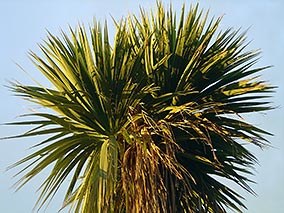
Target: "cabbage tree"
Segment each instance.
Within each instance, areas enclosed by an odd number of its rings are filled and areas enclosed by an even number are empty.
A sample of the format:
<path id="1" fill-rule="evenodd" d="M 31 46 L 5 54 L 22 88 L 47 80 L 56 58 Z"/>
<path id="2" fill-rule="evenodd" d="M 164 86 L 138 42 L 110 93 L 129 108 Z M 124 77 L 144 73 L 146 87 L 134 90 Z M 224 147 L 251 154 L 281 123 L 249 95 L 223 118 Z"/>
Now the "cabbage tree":
<path id="1" fill-rule="evenodd" d="M 252 112 L 256 113 L 271 109 L 267 98 L 274 88 L 259 78 L 259 73 L 268 67 L 255 68 L 259 55 L 259 51 L 248 51 L 245 34 L 233 29 L 222 31 L 217 29 L 222 18 L 208 18 L 208 14 L 199 10 L 198 5 L 192 6 L 187 13 L 183 7 L 178 18 L 171 8 L 167 10 L 158 2 L 156 11 L 149 14 L 142 9 L 139 17 L 134 15 L 115 23 L 116 31 L 113 44 L 110 44 L 107 25 L 96 22 L 87 31 L 83 24 L 58 37 L 50 34 L 44 43 L 40 45 L 41 55 L 31 52 L 30 55 L 36 67 L 52 83 L 53 87 L 46 87 L 40 84 L 32 85 L 24 85 L 16 82 L 12 84 L 11 88 L 15 94 L 44 108 L 23 116 L 24 121 L 15 122 L 10 125 L 30 125 L 31 129 L 23 134 L 9 138 L 21 138 L 41 135 L 46 136 L 44 140 L 35 143 L 34 153 L 16 163 L 11 167 L 20 166 L 18 186 L 20 188 L 48 167 L 53 167 L 40 186 L 40 193 L 37 204 L 38 209 L 51 200 L 63 183 L 68 183 L 63 208 L 68 207 L 73 212 L 91 213 L 100 212 L 227 212 L 229 208 L 241 213 L 245 207 L 242 196 L 231 188 L 227 180 L 234 182 L 248 192 L 253 193 L 249 185 L 252 168 L 257 161 L 255 156 L 247 149 L 246 144 L 251 144 L 261 147 L 266 146 L 268 141 L 263 137 L 269 133 L 245 121 L 242 115 Z"/>

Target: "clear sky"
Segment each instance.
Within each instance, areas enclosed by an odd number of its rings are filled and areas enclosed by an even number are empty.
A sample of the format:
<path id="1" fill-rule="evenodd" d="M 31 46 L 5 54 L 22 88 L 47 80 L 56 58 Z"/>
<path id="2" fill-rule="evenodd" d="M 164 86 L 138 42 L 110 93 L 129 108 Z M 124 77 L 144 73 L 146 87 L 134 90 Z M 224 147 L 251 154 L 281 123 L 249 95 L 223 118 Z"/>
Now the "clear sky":
<path id="1" fill-rule="evenodd" d="M 284 144 L 282 140 L 284 135 L 284 34 L 283 22 L 284 18 L 284 0 L 278 0 L 198 0 L 184 0 L 188 8 L 191 3 L 200 2 L 202 8 L 210 9 L 212 16 L 224 16 L 220 29 L 226 29 L 230 27 L 246 29 L 250 27 L 247 34 L 251 49 L 261 48 L 263 52 L 258 66 L 273 65 L 275 66 L 263 73 L 263 78 L 278 86 L 277 92 L 272 100 L 277 109 L 268 113 L 248 116 L 249 121 L 275 134 L 275 136 L 268 138 L 274 147 L 263 151 L 252 147 L 253 151 L 258 157 L 261 166 L 256 166 L 256 175 L 253 179 L 258 183 L 251 185 L 259 196 L 255 197 L 244 193 L 247 200 L 248 213 L 274 213 L 283 212 L 284 188 Z M 17 120 L 15 116 L 28 112 L 32 105 L 13 96 L 4 85 L 8 85 L 7 80 L 16 79 L 24 83 L 32 83 L 29 77 L 16 66 L 15 62 L 19 64 L 34 78 L 41 82 L 47 82 L 34 67 L 27 57 L 27 51 L 32 50 L 38 52 L 37 43 L 41 43 L 46 37 L 46 29 L 58 36 L 61 29 L 66 29 L 68 25 L 75 26 L 78 22 L 87 24 L 91 24 L 94 17 L 103 22 L 106 18 L 112 24 L 111 16 L 117 19 L 130 13 L 138 14 L 140 5 L 146 9 L 155 6 L 155 0 L 42 0 L 0 0 L 0 101 L 0 123 Z M 37 140 L 30 138 L 25 140 L 7 141 L 0 141 L 0 212 L 11 213 L 30 213 L 37 196 L 35 192 L 43 175 L 36 179 L 15 194 L 11 187 L 16 179 L 12 179 L 13 171 L 5 172 L 6 167 L 12 163 L 30 153 L 29 147 L 33 145 Z M 0 137 L 20 133 L 23 129 L 0 126 Z M 45 212 L 50 213 L 56 212 L 61 203 L 62 192 Z M 177 13 L 180 9 L 182 1 L 171 0 Z M 164 0 L 164 4 L 168 5 L 170 1 Z"/>

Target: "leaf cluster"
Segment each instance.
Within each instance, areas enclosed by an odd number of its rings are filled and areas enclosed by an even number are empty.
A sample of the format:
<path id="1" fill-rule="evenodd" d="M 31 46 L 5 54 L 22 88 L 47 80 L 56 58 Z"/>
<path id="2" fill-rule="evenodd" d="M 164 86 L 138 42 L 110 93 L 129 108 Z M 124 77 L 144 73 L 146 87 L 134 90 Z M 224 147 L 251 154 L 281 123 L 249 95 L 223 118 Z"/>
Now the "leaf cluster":
<path id="1" fill-rule="evenodd" d="M 37 149 L 34 153 L 19 161 L 13 166 L 26 165 L 18 174 L 22 175 L 18 183 L 21 187 L 52 164 L 52 169 L 40 187 L 41 193 L 37 204 L 39 208 L 53 198 L 63 182 L 70 178 L 63 207 L 69 206 L 75 212 L 226 212 L 227 207 L 241 212 L 244 207 L 241 196 L 221 181 L 220 177 L 234 182 L 249 192 L 254 193 L 248 184 L 252 166 L 256 163 L 256 158 L 243 144 L 249 143 L 262 147 L 268 143 L 263 135 L 268 133 L 248 123 L 240 115 L 244 113 L 261 112 L 272 108 L 266 100 L 274 88 L 259 79 L 258 73 L 269 67 L 253 68 L 258 59 L 259 51 L 246 51 L 245 34 L 231 29 L 221 32 L 217 31 L 221 18 L 209 20 L 208 13 L 199 10 L 197 5 L 191 7 L 187 14 L 183 6 L 179 20 L 171 8 L 166 11 L 161 3 L 157 3 L 157 10 L 149 15 L 141 8 L 141 17 L 132 16 L 119 22 L 115 22 L 116 32 L 113 46 L 109 42 L 107 23 L 103 28 L 96 22 L 88 31 L 81 25 L 76 30 L 70 29 L 70 36 L 63 32 L 61 38 L 49 34 L 45 44 L 39 45 L 44 57 L 31 53 L 34 64 L 47 78 L 53 84 L 53 88 L 47 88 L 41 85 L 31 86 L 15 83 L 10 87 L 17 95 L 55 112 L 38 112 L 27 115 L 34 119 L 11 123 L 11 125 L 30 125 L 34 127 L 24 134 L 9 138 L 18 138 L 42 135 L 46 135 L 47 139 L 35 145 Z"/>

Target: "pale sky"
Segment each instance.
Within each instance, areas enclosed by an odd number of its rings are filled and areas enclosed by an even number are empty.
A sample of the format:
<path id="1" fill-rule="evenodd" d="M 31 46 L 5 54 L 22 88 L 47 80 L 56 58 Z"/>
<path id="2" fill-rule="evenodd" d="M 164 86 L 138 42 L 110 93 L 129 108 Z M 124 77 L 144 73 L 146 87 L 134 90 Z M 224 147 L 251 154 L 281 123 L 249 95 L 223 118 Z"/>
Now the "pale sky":
<path id="1" fill-rule="evenodd" d="M 211 17 L 224 15 L 221 28 L 225 30 L 230 27 L 246 29 L 250 28 L 247 34 L 250 49 L 256 49 L 261 48 L 263 53 L 257 66 L 273 65 L 273 67 L 263 73 L 263 79 L 268 80 L 274 85 L 280 86 L 272 100 L 277 109 L 265 114 L 257 114 L 248 116 L 249 121 L 275 134 L 275 137 L 268 137 L 273 147 L 264 151 L 252 148 L 259 160 L 260 166 L 256 166 L 256 175 L 252 178 L 258 183 L 251 185 L 258 195 L 257 197 L 243 193 L 246 198 L 245 202 L 249 210 L 244 212 L 253 213 L 277 213 L 283 212 L 284 190 L 284 142 L 282 141 L 284 134 L 284 31 L 283 23 L 284 17 L 284 0 L 278 0 L 206 0 L 178 1 L 172 0 L 173 6 L 178 14 L 184 1 L 188 9 L 191 3 L 200 2 L 201 8 L 210 9 Z M 16 79 L 24 83 L 33 83 L 28 76 L 17 67 L 15 63 L 19 64 L 34 78 L 43 83 L 47 82 L 28 59 L 27 53 L 30 49 L 38 53 L 37 43 L 41 43 L 46 37 L 46 29 L 58 36 L 61 29 L 66 30 L 68 25 L 75 26 L 80 22 L 88 26 L 94 18 L 101 21 L 108 20 L 110 27 L 112 22 L 111 16 L 117 19 L 130 13 L 139 14 L 139 5 L 147 9 L 155 6 L 155 0 L 56 0 L 0 0 L 0 74 L 0 95 L 1 105 L 0 123 L 15 121 L 17 116 L 28 112 L 32 105 L 13 96 L 4 85 L 10 80 Z M 29 147 L 39 141 L 34 138 L 20 140 L 0 141 L 0 212 L 11 213 L 30 213 L 37 197 L 36 190 L 40 182 L 46 173 L 33 180 L 16 194 L 11 186 L 17 179 L 11 179 L 16 170 L 5 172 L 6 167 L 30 153 Z M 20 133 L 24 130 L 15 127 L 0 126 L 0 137 Z M 60 193 L 45 212 L 53 213 L 60 208 L 63 192 Z M 169 5 L 170 1 L 164 0 L 164 5 Z M 112 30 L 110 36 L 114 35 Z"/>

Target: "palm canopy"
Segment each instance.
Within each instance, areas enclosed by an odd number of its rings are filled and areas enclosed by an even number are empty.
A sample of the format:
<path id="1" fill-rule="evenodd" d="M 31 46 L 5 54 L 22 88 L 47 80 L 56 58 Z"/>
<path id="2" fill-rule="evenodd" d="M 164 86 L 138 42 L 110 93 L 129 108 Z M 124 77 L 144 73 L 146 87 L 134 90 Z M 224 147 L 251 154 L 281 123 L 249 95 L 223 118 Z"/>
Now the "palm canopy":
<path id="1" fill-rule="evenodd" d="M 262 147 L 268 142 L 263 136 L 268 133 L 246 122 L 240 115 L 244 113 L 257 112 L 272 109 L 266 100 L 273 87 L 258 79 L 258 73 L 268 67 L 253 68 L 259 56 L 259 51 L 246 51 L 245 35 L 231 29 L 221 32 L 217 31 L 221 18 L 208 20 L 208 14 L 198 10 L 198 5 L 192 7 L 186 15 L 183 7 L 179 20 L 171 9 L 166 11 L 159 2 L 156 12 L 149 15 L 142 10 L 140 19 L 133 15 L 115 25 L 117 29 L 113 46 L 109 42 L 107 24 L 103 29 L 98 22 L 87 32 L 82 25 L 75 30 L 70 29 L 70 35 L 63 33 L 61 38 L 49 34 L 45 44 L 39 46 L 44 56 L 30 53 L 36 66 L 55 87 L 29 86 L 15 83 L 10 87 L 17 95 L 53 111 L 37 112 L 25 115 L 35 119 L 11 123 L 11 125 L 33 125 L 32 129 L 25 133 L 11 138 L 17 138 L 41 135 L 47 135 L 46 139 L 36 144 L 37 151 L 11 166 L 27 165 L 17 174 L 23 174 L 17 183 L 20 188 L 50 165 L 52 169 L 40 187 L 41 192 L 37 204 L 39 208 L 53 198 L 63 182 L 70 178 L 63 207 L 69 206 L 75 212 L 226 212 L 227 207 L 241 212 L 244 207 L 241 196 L 220 180 L 224 178 L 234 182 L 249 192 L 253 193 L 248 184 L 251 180 L 246 178 L 257 159 L 243 144 L 249 143 Z"/>

